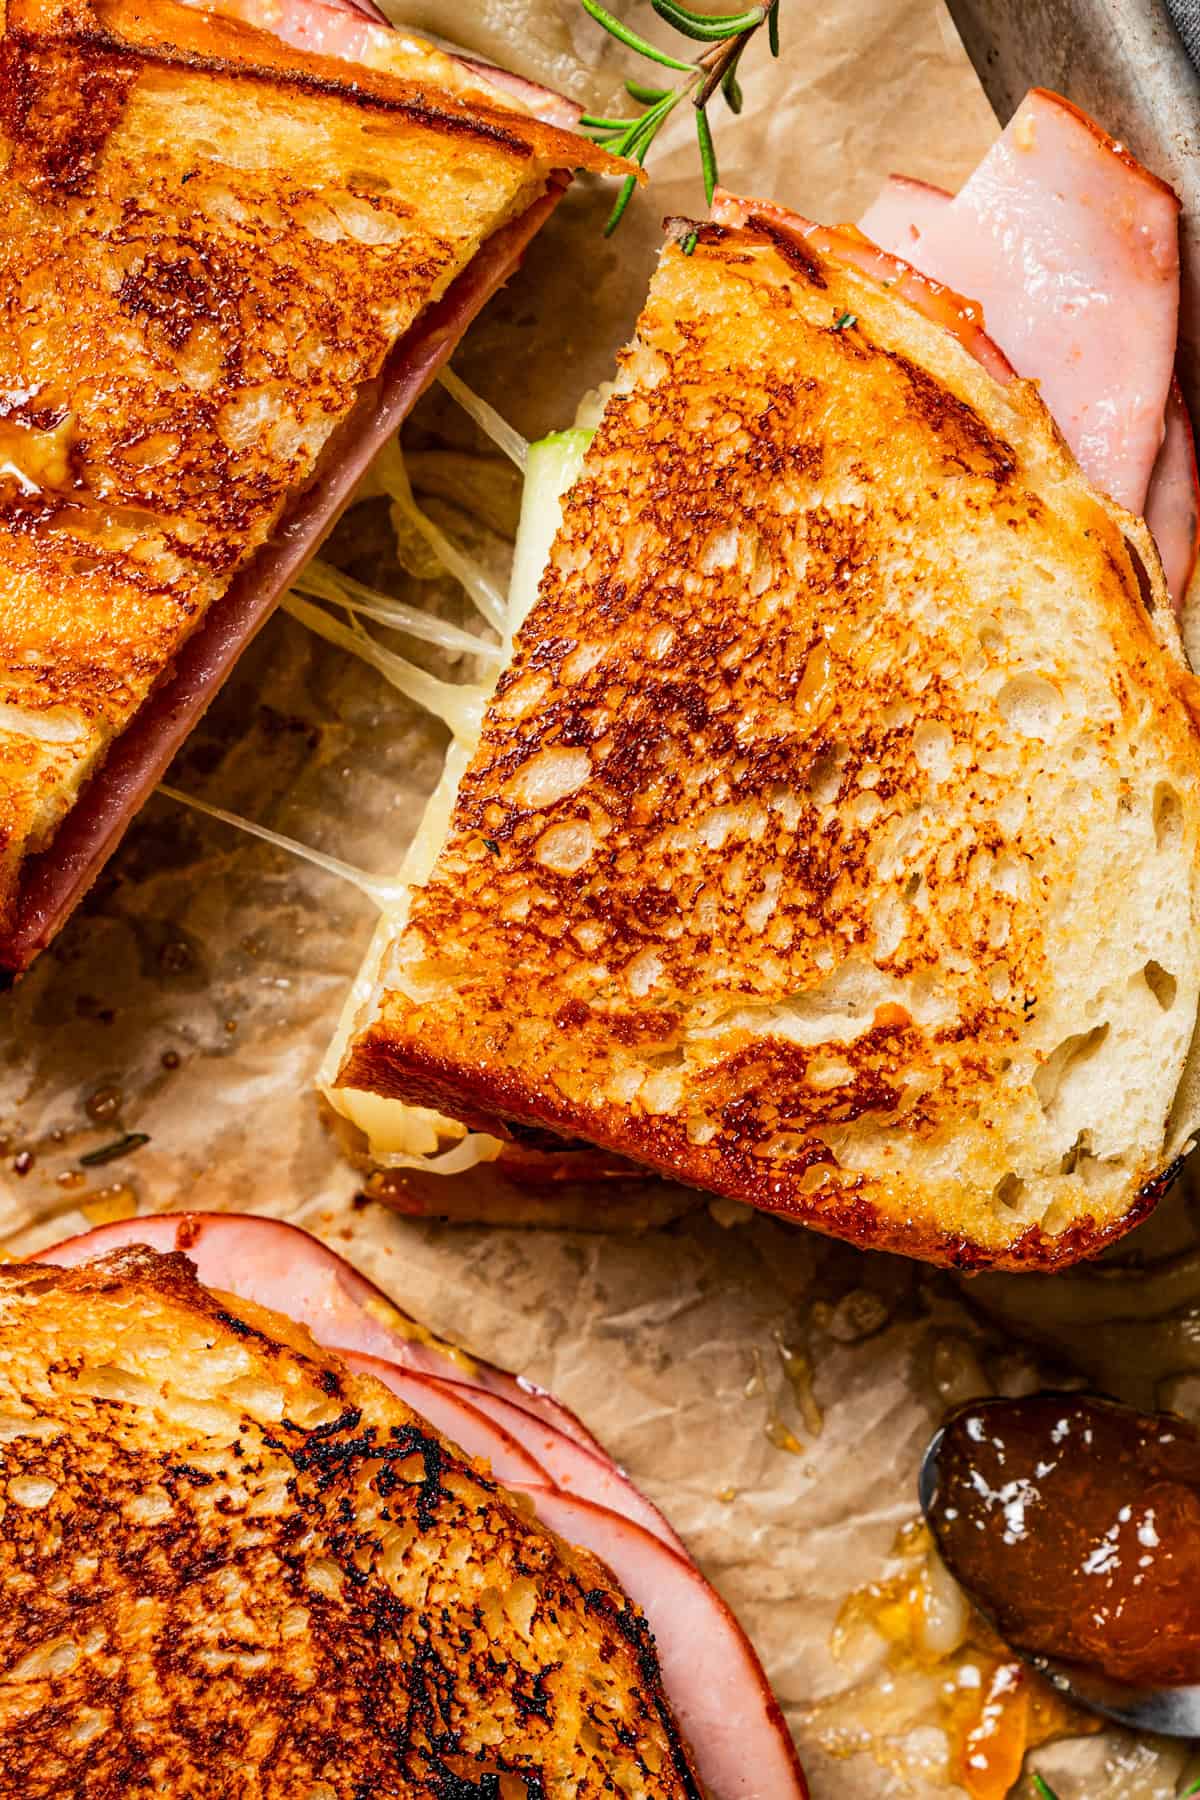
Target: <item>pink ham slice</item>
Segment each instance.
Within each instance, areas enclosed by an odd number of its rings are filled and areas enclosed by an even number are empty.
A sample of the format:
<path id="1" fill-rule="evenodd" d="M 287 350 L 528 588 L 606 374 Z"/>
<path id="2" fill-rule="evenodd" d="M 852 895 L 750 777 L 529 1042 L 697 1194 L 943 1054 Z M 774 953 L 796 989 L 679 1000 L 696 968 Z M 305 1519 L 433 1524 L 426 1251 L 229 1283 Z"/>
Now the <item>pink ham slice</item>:
<path id="1" fill-rule="evenodd" d="M 60 929 L 112 855 L 130 823 L 246 648 L 331 526 L 378 450 L 395 432 L 484 305 L 515 271 L 526 247 L 560 199 L 570 177 L 563 175 L 524 214 L 491 236 L 438 303 L 427 309 L 393 350 L 380 376 L 364 391 L 352 415 L 331 438 L 313 480 L 269 542 L 214 605 L 176 658 L 172 674 L 153 694 L 112 749 L 45 851 L 29 860 L 13 930 L 0 944 L 0 978 L 24 970 Z"/>
<path id="2" fill-rule="evenodd" d="M 366 61 L 376 44 L 384 46 L 395 29 L 384 11 L 371 0 L 222 0 L 209 7 L 204 0 L 185 0 L 190 4 L 268 31 L 294 47 L 311 53 L 352 61 Z M 576 128 L 582 108 L 562 96 L 520 76 L 468 56 L 453 55 L 453 62 L 513 97 L 534 116 L 567 130 Z"/>
<path id="3" fill-rule="evenodd" d="M 461 1394 L 499 1426 L 505 1427 L 543 1465 L 547 1482 L 561 1492 L 600 1504 L 639 1525 L 681 1556 L 689 1557 L 686 1547 L 659 1510 L 633 1484 L 625 1473 L 608 1456 L 588 1449 L 515 1404 L 495 1394 L 460 1387 L 460 1383 L 437 1380 L 434 1385 Z"/>
<path id="4" fill-rule="evenodd" d="M 456 1391 L 452 1385 L 377 1357 L 343 1350 L 343 1360 L 351 1370 L 378 1379 L 428 1423 L 473 1458 L 486 1459 L 495 1478 L 502 1482 L 530 1481 L 551 1484 L 551 1474 L 522 1443 L 475 1404 L 467 1387 Z"/>
<path id="5" fill-rule="evenodd" d="M 525 1489 L 541 1522 L 568 1542 L 587 1549 L 603 1561 L 647 1617 L 666 1690 L 706 1788 L 718 1800 L 808 1800 L 807 1785 L 789 1732 L 756 1654 L 730 1610 L 691 1562 L 664 1546 L 657 1538 L 618 1514 L 584 1500 L 531 1486 Z"/>
<path id="6" fill-rule="evenodd" d="M 1022 376 L 1038 379 L 1043 398 L 1088 476 L 1130 510 L 1142 514 L 1160 442 L 1175 354 L 1179 300 L 1178 201 L 1174 193 L 1068 102 L 1043 90 L 1033 90 L 960 192 L 946 205 L 922 193 L 918 213 L 906 219 L 895 184 L 890 184 L 865 217 L 862 228 L 886 249 L 913 258 L 925 274 L 981 301 L 989 331 Z"/>
<path id="7" fill-rule="evenodd" d="M 192 1260 L 202 1283 L 280 1312 L 307 1327 L 318 1342 L 335 1349 L 377 1357 L 411 1371 L 461 1383 L 508 1401 L 608 1462 L 606 1452 L 576 1416 L 538 1386 L 432 1338 L 352 1266 L 304 1230 L 283 1221 L 253 1215 L 193 1212 L 155 1215 L 107 1224 L 39 1252 L 37 1260 L 69 1268 L 125 1246 L 143 1244 L 162 1253 L 181 1251 Z"/>
<path id="8" fill-rule="evenodd" d="M 352 61 L 362 61 L 369 50 L 373 35 L 382 39 L 391 29 L 385 15 L 366 3 L 360 5 L 348 0 L 221 0 L 216 6 L 205 6 L 202 0 L 185 0 L 188 4 L 269 32 L 294 47 L 311 53 Z"/>
<path id="9" fill-rule="evenodd" d="M 1200 551 L 1200 481 L 1192 423 L 1178 382 L 1173 379 L 1167 401 L 1163 441 L 1153 469 L 1145 509 L 1145 517 L 1159 550 L 1168 586 L 1177 611 L 1181 611 Z"/>
<path id="10" fill-rule="evenodd" d="M 907 259 L 920 269 L 922 265 L 920 252 L 923 233 L 939 218 L 942 209 L 955 198 L 949 190 L 916 179 L 900 175 L 891 175 L 858 223 L 861 232 L 884 250 Z"/>
<path id="11" fill-rule="evenodd" d="M 1150 478 L 1143 511 L 1159 550 L 1167 584 L 1177 611 L 1181 609 L 1200 546 L 1200 508 L 1197 503 L 1196 455 L 1192 425 L 1178 382 L 1173 377 L 1168 393 L 1162 439 Z M 891 175 L 858 224 L 862 233 L 890 252 L 907 256 L 920 267 L 922 263 L 924 238 L 955 198 L 947 191 L 906 177 Z M 1047 372 L 1042 339 L 1029 346 L 1030 361 L 1019 372 L 1045 386 Z M 991 294 L 981 294 L 985 317 L 992 319 L 997 311 Z"/>
<path id="12" fill-rule="evenodd" d="M 812 245 L 817 251 L 854 267 L 910 303 L 933 322 L 952 332 L 968 352 L 1002 384 L 1012 379 L 1016 371 L 983 328 L 979 306 L 941 282 L 932 280 L 902 257 L 882 250 L 854 226 L 827 227 L 773 203 L 742 199 L 717 188 L 712 207 L 713 222 L 736 227 L 756 223 L 763 228 Z"/>

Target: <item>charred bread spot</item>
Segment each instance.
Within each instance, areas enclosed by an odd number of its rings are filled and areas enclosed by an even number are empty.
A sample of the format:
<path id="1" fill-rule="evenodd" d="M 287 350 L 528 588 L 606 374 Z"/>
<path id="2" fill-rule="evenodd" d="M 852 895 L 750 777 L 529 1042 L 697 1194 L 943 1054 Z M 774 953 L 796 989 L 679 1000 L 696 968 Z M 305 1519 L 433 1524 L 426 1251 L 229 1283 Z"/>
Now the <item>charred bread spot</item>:
<path id="1" fill-rule="evenodd" d="M 1153 587 L 1143 558 L 1137 546 L 1129 536 L 1125 535 L 1123 541 L 1131 562 L 1137 581 L 1140 598 L 1147 614 L 1152 616 L 1156 609 Z"/>
<path id="2" fill-rule="evenodd" d="M 1015 477 L 1017 465 L 1012 449 L 990 430 L 971 405 L 953 394 L 941 383 L 907 357 L 897 352 L 886 352 L 903 373 L 911 393 L 914 410 L 944 447 L 947 455 L 968 473 L 984 475 L 998 487 L 1006 487 Z"/>
<path id="3" fill-rule="evenodd" d="M 9 25 L 0 41 L 0 125 L 16 149 L 16 171 L 31 187 L 63 200 L 86 193 L 105 142 L 123 114 L 137 78 L 137 60 L 113 47 L 91 55 L 83 46 L 29 39 Z"/>
<path id="4" fill-rule="evenodd" d="M 746 224 L 771 243 L 792 274 L 800 276 L 807 284 L 824 291 L 829 285 L 825 267 L 820 257 L 810 249 L 801 238 L 786 230 L 763 214 L 751 211 Z"/>

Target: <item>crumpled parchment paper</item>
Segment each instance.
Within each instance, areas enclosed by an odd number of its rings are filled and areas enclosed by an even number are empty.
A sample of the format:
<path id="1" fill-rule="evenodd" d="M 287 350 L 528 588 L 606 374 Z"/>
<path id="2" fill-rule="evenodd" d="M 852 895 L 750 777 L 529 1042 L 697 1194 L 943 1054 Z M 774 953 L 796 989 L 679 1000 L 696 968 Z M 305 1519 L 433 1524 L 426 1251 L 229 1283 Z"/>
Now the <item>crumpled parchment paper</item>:
<path id="1" fill-rule="evenodd" d="M 435 1226 L 353 1203 L 357 1183 L 318 1123 L 312 1078 L 374 921 L 356 890 L 160 797 L 149 805 L 80 915 L 5 1004 L 0 1054 L 0 1241 L 14 1254 L 129 1211 L 189 1207 L 258 1209 L 307 1223 L 436 1330 L 549 1385 L 580 1413 L 672 1519 L 752 1634 L 802 1747 L 817 1800 L 941 1791 L 946 1751 L 924 1717 L 899 1715 L 880 1642 L 849 1664 L 831 1654 L 830 1636 L 847 1593 L 894 1570 L 896 1534 L 914 1515 L 918 1455 L 947 1401 L 1081 1369 L 1117 1391 L 1200 1410 L 1200 1272 L 1185 1259 L 1194 1231 L 1182 1200 L 1139 1241 L 1164 1262 L 1150 1302 L 1170 1317 L 1110 1327 L 1143 1276 L 1068 1276 L 1051 1294 L 1002 1278 L 970 1289 L 895 1259 L 867 1256 L 751 1213 L 718 1205 L 657 1234 L 615 1236 Z M 953 186 L 980 155 L 995 128 L 939 0 L 784 0 L 782 61 L 757 43 L 744 68 L 745 115 L 713 114 L 724 183 L 835 220 L 854 217 L 892 168 Z M 373 870 L 395 869 L 439 767 L 446 736 L 367 669 L 279 615 L 262 635 L 172 771 L 173 784 Z M 606 377 L 639 309 L 665 214 L 704 210 L 689 119 L 678 117 L 650 160 L 654 179 L 612 241 L 600 236 L 612 191 L 581 181 L 455 360 L 459 371 L 530 437 L 569 422 L 580 393 Z M 425 7 L 444 34 L 494 54 L 526 18 L 513 60 L 567 69 L 575 90 L 610 96 L 626 63 L 570 0 L 468 6 Z M 1184 1765 L 1184 1751 L 1109 1735 L 1044 1753 L 1061 1798 L 1167 1800 Z M 372 501 L 351 509 L 326 554 L 359 577 L 465 621 L 465 600 L 449 581 L 413 582 L 397 567 L 384 507 Z M 442 393 L 432 394 L 407 433 L 409 446 L 487 448 Z M 509 546 L 425 487 L 428 507 L 501 569 Z M 79 1163 L 128 1132 L 149 1138 L 108 1163 Z M 1059 1328 L 1059 1296 L 1091 1321 Z"/>

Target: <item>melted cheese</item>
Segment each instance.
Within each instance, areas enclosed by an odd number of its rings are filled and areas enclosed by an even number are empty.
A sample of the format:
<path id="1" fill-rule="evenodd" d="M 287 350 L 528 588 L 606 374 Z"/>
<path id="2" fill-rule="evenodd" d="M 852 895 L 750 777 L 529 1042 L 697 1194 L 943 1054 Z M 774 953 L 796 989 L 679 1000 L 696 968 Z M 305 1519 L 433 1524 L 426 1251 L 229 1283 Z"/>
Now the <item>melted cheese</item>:
<path id="1" fill-rule="evenodd" d="M 414 1167 L 441 1174 L 456 1174 L 499 1155 L 503 1144 L 487 1134 L 473 1132 L 433 1111 L 394 1099 L 332 1085 L 359 1017 L 374 1007 L 381 984 L 380 971 L 389 947 L 403 927 L 403 919 L 383 918 L 347 1002 L 319 1078 L 322 1091 L 332 1107 L 365 1134 L 372 1159 L 387 1167 Z M 525 482 L 504 625 L 506 649 L 531 608 L 561 520 L 561 499 L 579 476 L 594 427 L 557 433 L 528 447 Z M 449 829 L 458 786 L 470 758 L 459 742 L 452 746 L 441 779 L 427 805 L 402 873 L 412 887 L 427 881 Z"/>

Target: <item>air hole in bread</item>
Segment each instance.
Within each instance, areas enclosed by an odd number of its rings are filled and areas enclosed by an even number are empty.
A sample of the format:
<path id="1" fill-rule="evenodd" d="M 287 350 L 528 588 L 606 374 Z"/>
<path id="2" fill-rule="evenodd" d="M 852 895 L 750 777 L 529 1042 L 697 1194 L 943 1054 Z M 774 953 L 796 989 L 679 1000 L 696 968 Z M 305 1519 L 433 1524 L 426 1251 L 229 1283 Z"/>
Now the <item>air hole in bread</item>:
<path id="1" fill-rule="evenodd" d="M 1022 736 L 1043 739 L 1052 737 L 1063 715 L 1064 703 L 1061 694 L 1051 682 L 1040 676 L 1022 675 L 1013 678 L 1004 685 L 997 696 L 997 706 L 1008 725 Z"/>
<path id="2" fill-rule="evenodd" d="M 1073 1034 L 1060 1042 L 1033 1075 L 1033 1085 L 1044 1114 L 1053 1124 L 1056 1111 L 1065 1101 L 1065 1091 L 1072 1075 L 1099 1050 L 1109 1033 L 1109 1025 L 1104 1023 L 1085 1032 Z"/>
<path id="3" fill-rule="evenodd" d="M 57 1491 L 57 1483 L 46 1478 L 33 1476 L 15 1476 L 7 1484 L 7 1496 L 16 1505 L 33 1510 L 39 1510 L 50 1503 Z"/>
<path id="4" fill-rule="evenodd" d="M 1013 1172 L 1009 1172 L 995 1185 L 994 1198 L 1001 1206 L 1014 1211 L 1018 1209 L 1026 1190 L 1026 1183 Z"/>
<path id="5" fill-rule="evenodd" d="M 952 772 L 953 737 L 948 728 L 939 722 L 926 721 L 918 725 L 913 735 L 913 752 L 919 766 L 935 783 L 947 780 Z"/>
<path id="6" fill-rule="evenodd" d="M 76 1749 L 82 1748 L 107 1729 L 107 1722 L 104 1714 L 94 1710 L 81 1712 L 66 1728 L 66 1734 L 69 1744 Z"/>
<path id="7" fill-rule="evenodd" d="M 392 184 L 386 175 L 379 171 L 371 169 L 358 169 L 348 172 L 346 179 L 349 186 L 355 190 L 385 192 L 390 190 Z"/>
<path id="8" fill-rule="evenodd" d="M 749 560 L 749 571 L 747 581 L 749 593 L 757 599 L 773 585 L 775 574 L 774 563 L 768 543 L 756 532 L 742 532 L 743 553 Z"/>
<path id="9" fill-rule="evenodd" d="M 1060 1169 L 1063 1174 L 1070 1174 L 1081 1168 L 1092 1154 L 1092 1133 L 1087 1130 L 1081 1130 L 1070 1148 L 1061 1158 Z"/>
<path id="10" fill-rule="evenodd" d="M 728 527 L 722 527 L 709 535 L 703 546 L 698 564 L 702 573 L 709 574 L 732 567 L 738 561 L 739 543 L 738 532 Z"/>
<path id="11" fill-rule="evenodd" d="M 1156 844 L 1159 851 L 1167 850 L 1177 843 L 1182 827 L 1182 806 L 1179 795 L 1169 783 L 1161 782 L 1155 787 L 1153 803 L 1153 821 Z"/>
<path id="12" fill-rule="evenodd" d="M 1157 961 L 1150 959 L 1143 969 L 1144 978 L 1154 997 L 1164 1012 L 1170 1011 L 1175 1001 L 1178 985 L 1175 977 L 1167 971 Z"/>

